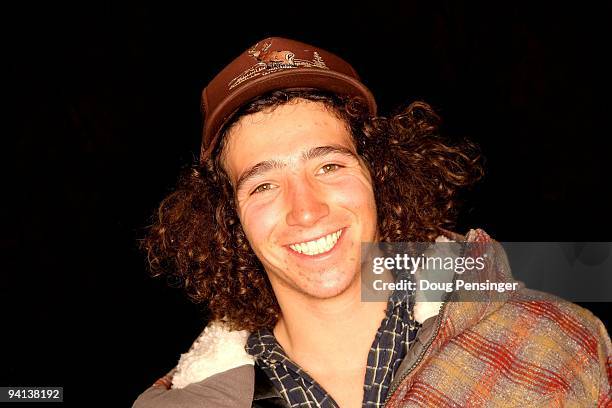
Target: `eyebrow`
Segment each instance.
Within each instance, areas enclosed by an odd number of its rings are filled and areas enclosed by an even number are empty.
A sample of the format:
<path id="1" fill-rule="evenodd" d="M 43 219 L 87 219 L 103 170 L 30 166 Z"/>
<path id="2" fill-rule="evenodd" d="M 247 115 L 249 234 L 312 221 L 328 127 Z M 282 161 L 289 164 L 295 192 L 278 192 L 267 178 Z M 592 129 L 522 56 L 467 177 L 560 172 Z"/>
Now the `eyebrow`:
<path id="1" fill-rule="evenodd" d="M 272 159 L 260 162 L 246 170 L 240 175 L 236 184 L 236 192 L 240 191 L 241 187 L 248 181 L 272 169 L 280 169 L 286 167 L 286 163 L 282 161 Z M 357 155 L 353 150 L 341 145 L 329 145 L 310 148 L 302 153 L 302 161 L 306 161 L 335 153 L 357 159 Z"/>

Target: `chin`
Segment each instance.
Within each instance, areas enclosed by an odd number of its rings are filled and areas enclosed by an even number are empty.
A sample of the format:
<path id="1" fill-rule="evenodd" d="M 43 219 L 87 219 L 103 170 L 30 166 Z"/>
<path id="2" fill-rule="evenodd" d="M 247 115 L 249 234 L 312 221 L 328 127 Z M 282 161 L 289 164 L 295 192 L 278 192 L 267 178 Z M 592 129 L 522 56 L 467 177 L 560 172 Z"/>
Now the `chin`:
<path id="1" fill-rule="evenodd" d="M 299 285 L 302 292 L 311 297 L 319 299 L 328 299 L 336 297 L 347 291 L 352 285 L 356 283 L 357 274 L 353 274 L 349 277 L 347 272 L 346 274 L 340 275 L 330 276 L 326 279 L 314 281 L 311 280 L 303 285 Z"/>

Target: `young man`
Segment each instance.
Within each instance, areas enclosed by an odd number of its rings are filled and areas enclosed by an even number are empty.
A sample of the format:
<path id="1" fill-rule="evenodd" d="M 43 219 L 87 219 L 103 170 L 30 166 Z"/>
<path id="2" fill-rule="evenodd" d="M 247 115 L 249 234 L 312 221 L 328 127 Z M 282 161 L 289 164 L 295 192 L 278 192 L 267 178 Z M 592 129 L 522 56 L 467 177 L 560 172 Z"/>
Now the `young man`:
<path id="1" fill-rule="evenodd" d="M 425 103 L 415 103 L 391 118 L 376 117 L 376 101 L 349 64 L 325 50 L 283 38 L 268 38 L 257 43 L 222 70 L 203 91 L 204 130 L 200 164 L 182 179 L 176 191 L 161 203 L 159 218 L 144 242 L 154 273 L 179 276 L 193 300 L 207 304 L 212 321 L 175 369 L 138 397 L 134 407 L 350 407 L 471 406 L 589 406 L 610 404 L 611 343 L 602 324 L 589 312 L 565 301 L 524 289 L 465 302 L 459 290 L 443 302 L 424 302 L 414 290 L 397 291 L 385 302 L 361 302 L 361 243 L 454 241 L 487 245 L 488 265 L 480 277 L 513 284 L 503 249 L 480 230 L 471 230 L 465 237 L 448 231 L 456 214 L 456 192 L 481 177 L 476 150 L 469 142 L 454 146 L 437 134 L 438 118 Z"/>

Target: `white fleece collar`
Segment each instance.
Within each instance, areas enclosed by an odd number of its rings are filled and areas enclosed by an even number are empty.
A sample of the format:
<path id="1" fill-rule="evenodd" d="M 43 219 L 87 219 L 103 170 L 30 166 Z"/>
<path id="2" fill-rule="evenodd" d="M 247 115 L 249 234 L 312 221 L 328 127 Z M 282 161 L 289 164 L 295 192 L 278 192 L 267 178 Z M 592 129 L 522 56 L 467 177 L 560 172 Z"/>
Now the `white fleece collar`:
<path id="1" fill-rule="evenodd" d="M 417 290 L 415 296 L 415 304 L 413 310 L 413 314 L 415 319 L 418 323 L 422 324 L 429 318 L 438 314 L 442 305 L 442 292 L 439 293 L 439 298 L 435 299 L 431 299 L 432 294 L 428 292 L 428 298 L 426 302 L 423 293 Z M 429 270 L 418 269 L 415 274 L 417 280 L 424 279 L 436 281 L 452 282 L 454 272 L 435 269 Z M 444 257 L 458 255 L 452 251 L 457 250 L 454 245 L 435 246 L 436 256 Z M 455 241 L 450 240 L 441 234 L 436 238 L 435 242 L 439 243 L 441 242 L 450 243 Z"/>
<path id="2" fill-rule="evenodd" d="M 181 355 L 173 380 L 172 388 L 183 388 L 192 383 L 201 381 L 213 375 L 244 365 L 254 365 L 254 358 L 245 351 L 245 347 L 249 334 L 246 330 L 240 331 L 230 331 L 228 326 L 224 322 L 214 321 L 209 324 L 194 343 L 189 351 Z"/>

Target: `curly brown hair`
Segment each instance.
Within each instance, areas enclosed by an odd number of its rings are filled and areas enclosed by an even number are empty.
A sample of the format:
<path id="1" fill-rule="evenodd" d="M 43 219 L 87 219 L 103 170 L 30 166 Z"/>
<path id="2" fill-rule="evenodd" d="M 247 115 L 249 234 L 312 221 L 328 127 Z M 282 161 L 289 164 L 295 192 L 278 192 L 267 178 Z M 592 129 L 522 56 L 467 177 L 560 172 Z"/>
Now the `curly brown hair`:
<path id="1" fill-rule="evenodd" d="M 155 276 L 163 275 L 180 283 L 194 302 L 206 305 L 211 319 L 225 319 L 233 329 L 254 331 L 260 328 L 273 328 L 279 316 L 280 310 L 264 268 L 250 247 L 237 215 L 234 190 L 223 167 L 222 156 L 227 133 L 240 117 L 265 110 L 271 110 L 298 98 L 319 102 L 344 121 L 352 134 L 358 154 L 367 165 L 372 178 L 377 209 L 379 238 L 382 242 L 433 241 L 442 228 L 453 229 L 458 209 L 458 191 L 475 183 L 484 174 L 478 147 L 466 140 L 452 142 L 439 134 L 440 119 L 428 104 L 416 101 L 390 117 L 371 117 L 365 104 L 360 100 L 312 90 L 274 91 L 262 96 L 242 107 L 225 126 L 221 140 L 210 158 L 202 163 L 195 164 L 180 177 L 177 188 L 161 202 L 156 216 L 140 246 L 146 251 L 151 272 Z"/>

